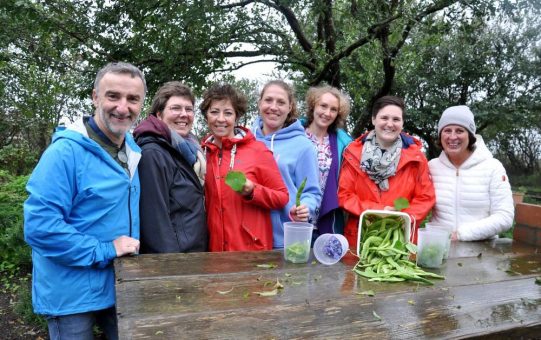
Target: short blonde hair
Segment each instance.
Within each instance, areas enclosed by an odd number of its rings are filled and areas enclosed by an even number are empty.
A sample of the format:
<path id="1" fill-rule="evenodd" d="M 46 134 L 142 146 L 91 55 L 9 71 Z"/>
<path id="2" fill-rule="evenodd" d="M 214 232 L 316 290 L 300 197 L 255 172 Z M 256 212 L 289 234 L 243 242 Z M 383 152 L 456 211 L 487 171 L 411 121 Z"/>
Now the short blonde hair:
<path id="1" fill-rule="evenodd" d="M 328 127 L 331 132 L 344 127 L 348 116 L 350 112 L 350 99 L 341 91 L 333 86 L 323 85 L 325 86 L 311 87 L 308 91 L 305 98 L 307 107 L 306 118 L 307 118 L 306 125 L 307 127 L 314 121 L 314 110 L 317 104 L 317 103 L 324 94 L 329 93 L 336 97 L 339 103 L 338 114 L 334 122 Z"/>

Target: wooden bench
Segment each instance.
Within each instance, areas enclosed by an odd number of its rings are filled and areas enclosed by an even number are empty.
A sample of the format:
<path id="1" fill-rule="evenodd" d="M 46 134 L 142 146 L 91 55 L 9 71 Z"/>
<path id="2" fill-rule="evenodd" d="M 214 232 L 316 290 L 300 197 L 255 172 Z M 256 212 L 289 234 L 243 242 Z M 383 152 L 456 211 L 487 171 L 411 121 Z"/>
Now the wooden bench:
<path id="1" fill-rule="evenodd" d="M 524 203 L 517 203 L 515 209 L 515 224 L 513 232 L 513 239 L 539 247 L 541 247 L 541 205 L 537 205 Z"/>

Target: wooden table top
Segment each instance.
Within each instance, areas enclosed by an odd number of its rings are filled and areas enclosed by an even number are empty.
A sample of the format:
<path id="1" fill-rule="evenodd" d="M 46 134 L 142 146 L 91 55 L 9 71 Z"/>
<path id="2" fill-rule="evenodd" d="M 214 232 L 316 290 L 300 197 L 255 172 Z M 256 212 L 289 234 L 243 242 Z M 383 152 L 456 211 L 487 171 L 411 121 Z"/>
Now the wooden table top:
<path id="1" fill-rule="evenodd" d="M 351 271 L 358 259 L 350 253 L 337 264 L 325 266 L 312 259 L 306 264 L 294 264 L 283 261 L 283 251 L 142 255 L 115 259 L 117 309 L 120 339 L 162 338 L 167 339 L 199 339 L 218 338 L 222 339 L 363 338 L 383 339 L 394 338 L 463 338 L 492 336 L 509 337 L 541 337 L 541 286 L 534 281 L 541 275 L 541 254 L 536 248 L 506 239 L 487 242 L 453 242 L 450 257 L 440 270 L 432 270 L 445 276 L 445 280 L 435 280 L 433 287 L 410 282 L 388 283 L 370 282 Z M 261 296 L 257 292 L 272 292 L 277 282 L 284 287 L 275 295 Z M 274 268 L 260 268 L 261 264 L 272 264 Z M 371 290 L 375 296 L 361 294 Z"/>

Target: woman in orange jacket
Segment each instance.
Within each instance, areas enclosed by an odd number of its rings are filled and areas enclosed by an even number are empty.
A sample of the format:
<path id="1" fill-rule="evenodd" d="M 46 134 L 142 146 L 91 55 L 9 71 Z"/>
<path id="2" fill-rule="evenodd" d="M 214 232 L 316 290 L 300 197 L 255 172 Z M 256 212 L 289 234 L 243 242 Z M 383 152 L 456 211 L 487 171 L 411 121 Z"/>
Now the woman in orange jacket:
<path id="1" fill-rule="evenodd" d="M 372 123 L 375 129 L 358 138 L 345 149 L 342 168 L 340 174 L 338 194 L 339 205 L 349 213 L 344 233 L 350 245 L 356 245 L 359 217 L 363 211 L 370 209 L 385 210 L 394 210 L 394 200 L 401 197 L 408 199 L 410 206 L 402 211 L 408 213 L 418 225 L 423 221 L 435 203 L 435 192 L 429 173 L 427 160 L 421 150 L 421 141 L 402 132 L 405 105 L 402 99 L 394 96 L 384 96 L 375 102 L 372 111 Z M 416 229 L 413 234 L 413 241 L 416 242 Z"/>
<path id="2" fill-rule="evenodd" d="M 289 195 L 271 151 L 261 142 L 257 141 L 252 133 L 247 129 L 236 125 L 239 118 L 247 111 L 247 101 L 244 95 L 230 85 L 215 84 L 205 92 L 200 108 L 205 117 L 211 134 L 202 140 L 207 159 L 207 171 L 205 179 L 205 199 L 210 251 L 240 251 L 269 250 L 273 248 L 273 237 L 270 210 L 283 208 L 289 200 Z M 246 182 L 239 192 L 235 191 L 224 182 L 229 171 L 242 171 L 246 177 Z"/>

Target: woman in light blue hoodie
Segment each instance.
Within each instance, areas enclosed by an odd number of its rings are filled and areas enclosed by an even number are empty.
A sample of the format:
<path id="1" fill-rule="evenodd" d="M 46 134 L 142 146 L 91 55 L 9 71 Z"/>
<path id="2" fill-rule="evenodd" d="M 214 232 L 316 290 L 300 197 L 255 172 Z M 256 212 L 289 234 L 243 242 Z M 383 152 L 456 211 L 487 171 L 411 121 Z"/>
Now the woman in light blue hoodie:
<path id="1" fill-rule="evenodd" d="M 297 110 L 293 90 L 290 85 L 281 80 L 274 80 L 266 84 L 262 89 L 258 103 L 260 115 L 254 123 L 253 130 L 257 140 L 264 142 L 273 153 L 283 179 L 289 191 L 289 202 L 282 210 L 272 210 L 271 215 L 273 230 L 273 248 L 284 248 L 284 232 L 283 223 L 290 221 L 303 221 L 314 222 L 315 211 L 319 207 L 322 196 L 319 184 L 318 169 L 315 151 L 311 141 L 306 137 L 303 126 L 297 118 Z M 301 196 L 301 203 L 298 207 L 295 202 L 298 188 L 306 177 L 306 184 Z"/>

